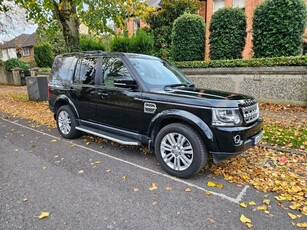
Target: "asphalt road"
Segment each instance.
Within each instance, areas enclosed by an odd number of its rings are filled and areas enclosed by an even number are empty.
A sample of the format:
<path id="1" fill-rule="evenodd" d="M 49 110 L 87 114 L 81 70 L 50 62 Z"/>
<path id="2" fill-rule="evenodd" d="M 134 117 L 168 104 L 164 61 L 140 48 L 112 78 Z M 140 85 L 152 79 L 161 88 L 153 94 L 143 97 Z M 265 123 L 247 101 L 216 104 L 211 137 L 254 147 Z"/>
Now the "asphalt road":
<path id="1" fill-rule="evenodd" d="M 43 126 L 39 127 L 26 120 L 7 118 L 0 112 L 0 229 L 73 229 L 177 229 L 247 229 L 246 225 L 239 220 L 242 214 L 251 219 L 254 229 L 295 229 L 285 210 L 277 206 L 272 194 L 261 193 L 247 186 L 239 186 L 227 182 L 222 178 L 204 171 L 193 179 L 185 180 L 177 179 L 167 175 L 156 162 L 154 154 L 150 153 L 144 154 L 140 149 L 116 145 L 109 142 L 100 144 L 94 142 L 88 143 L 88 138 L 83 137 L 73 141 L 62 139 L 56 129 L 49 129 Z M 271 199 L 271 205 L 269 214 L 257 210 L 253 207 L 241 208 L 238 203 L 253 201 L 260 205 L 267 198 Z M 208 180 L 225 185 L 222 189 L 207 187 Z M 42 211 L 50 212 L 49 218 L 37 219 Z M 150 190 L 152 183 L 156 183 L 157 189 Z M 307 221 L 304 216 L 299 222 Z M 212 195 L 207 195 L 209 190 Z M 191 191 L 187 192 L 188 187 Z"/>

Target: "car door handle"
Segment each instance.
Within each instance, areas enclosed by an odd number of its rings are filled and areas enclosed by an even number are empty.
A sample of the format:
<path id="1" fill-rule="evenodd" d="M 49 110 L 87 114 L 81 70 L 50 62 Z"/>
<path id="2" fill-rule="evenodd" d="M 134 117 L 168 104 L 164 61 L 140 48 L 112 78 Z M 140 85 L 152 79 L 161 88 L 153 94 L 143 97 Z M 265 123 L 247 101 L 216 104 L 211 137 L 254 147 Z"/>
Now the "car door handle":
<path id="1" fill-rule="evenodd" d="M 106 93 L 98 92 L 97 94 L 103 98 L 109 95 Z"/>

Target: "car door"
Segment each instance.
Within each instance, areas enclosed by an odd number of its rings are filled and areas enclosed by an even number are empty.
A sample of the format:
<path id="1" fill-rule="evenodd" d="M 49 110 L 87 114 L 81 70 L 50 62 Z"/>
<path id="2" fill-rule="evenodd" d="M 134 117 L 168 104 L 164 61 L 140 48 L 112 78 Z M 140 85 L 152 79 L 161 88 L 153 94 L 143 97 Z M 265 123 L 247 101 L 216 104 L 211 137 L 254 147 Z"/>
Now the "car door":
<path id="1" fill-rule="evenodd" d="M 97 73 L 96 69 L 99 64 L 99 57 L 87 56 L 89 57 L 84 57 L 79 59 L 76 66 L 74 78 L 70 91 L 73 102 L 79 114 L 80 119 L 88 121 L 95 121 L 95 116 L 96 106 L 95 104 L 97 95 L 96 94 L 97 81 L 96 78 Z"/>
<path id="2" fill-rule="evenodd" d="M 125 130 L 129 131 L 138 132 L 141 128 L 142 124 L 141 120 L 143 115 L 143 105 L 139 98 L 141 97 L 141 93 L 139 89 L 125 88 L 118 87 L 114 86 L 114 80 L 122 78 L 133 78 L 131 72 L 120 57 L 114 56 L 107 56 L 102 59 L 102 67 L 101 71 L 100 84 L 97 88 L 97 109 L 96 113 L 97 117 L 99 123 L 116 128 Z"/>

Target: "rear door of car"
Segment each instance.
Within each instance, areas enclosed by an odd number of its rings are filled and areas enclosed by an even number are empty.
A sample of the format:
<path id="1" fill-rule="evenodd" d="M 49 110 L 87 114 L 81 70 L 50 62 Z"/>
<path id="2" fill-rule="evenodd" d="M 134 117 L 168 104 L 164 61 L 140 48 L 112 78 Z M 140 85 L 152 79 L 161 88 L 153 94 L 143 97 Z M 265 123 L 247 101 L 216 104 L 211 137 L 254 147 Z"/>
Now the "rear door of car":
<path id="1" fill-rule="evenodd" d="M 77 63 L 75 71 L 72 85 L 70 90 L 71 98 L 79 114 L 80 119 L 88 121 L 95 121 L 96 103 L 97 96 L 96 92 L 97 84 L 96 75 L 98 75 L 96 69 L 101 69 L 97 67 L 101 64 L 101 57 L 95 56 L 87 56 L 79 58 Z"/>

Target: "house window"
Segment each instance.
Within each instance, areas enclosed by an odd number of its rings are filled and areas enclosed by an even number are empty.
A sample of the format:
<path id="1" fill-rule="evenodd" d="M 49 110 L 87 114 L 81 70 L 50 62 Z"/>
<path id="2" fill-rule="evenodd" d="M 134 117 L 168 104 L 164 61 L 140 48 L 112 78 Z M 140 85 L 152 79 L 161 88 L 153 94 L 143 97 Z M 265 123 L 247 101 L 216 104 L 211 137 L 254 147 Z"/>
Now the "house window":
<path id="1" fill-rule="evenodd" d="M 214 0 L 214 12 L 215 12 L 220 9 L 225 7 L 225 5 L 224 0 Z"/>
<path id="2" fill-rule="evenodd" d="M 30 49 L 28 48 L 23 48 L 23 56 L 30 56 Z"/>
<path id="3" fill-rule="evenodd" d="M 140 27 L 140 19 L 138 18 L 137 17 L 134 21 L 134 35 L 136 33 L 137 29 L 141 28 Z"/>
<path id="4" fill-rule="evenodd" d="M 307 43 L 304 43 L 303 46 L 303 55 L 307 55 Z"/>
<path id="5" fill-rule="evenodd" d="M 245 9 L 246 4 L 246 0 L 233 0 L 233 7 L 237 7 L 240 8 Z"/>

